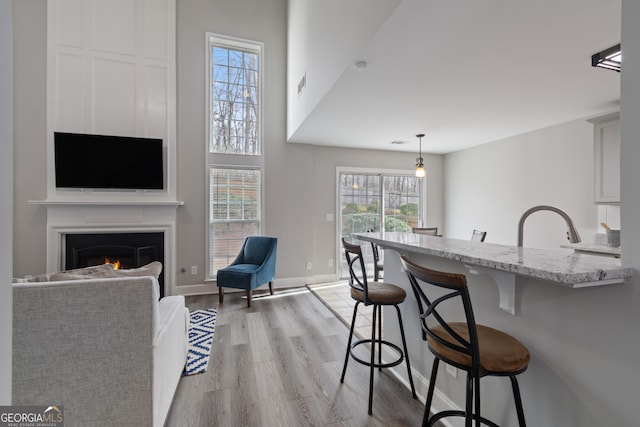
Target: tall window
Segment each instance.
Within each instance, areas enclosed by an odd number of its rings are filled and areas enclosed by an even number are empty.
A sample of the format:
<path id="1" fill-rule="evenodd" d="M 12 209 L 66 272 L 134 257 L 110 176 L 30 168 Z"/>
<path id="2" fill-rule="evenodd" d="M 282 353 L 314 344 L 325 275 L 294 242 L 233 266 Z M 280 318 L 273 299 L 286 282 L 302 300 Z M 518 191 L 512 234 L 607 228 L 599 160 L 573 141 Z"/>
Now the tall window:
<path id="1" fill-rule="evenodd" d="M 207 37 L 208 91 L 208 143 L 207 154 L 209 189 L 208 200 L 208 279 L 215 279 L 218 270 L 228 265 L 239 252 L 246 237 L 260 234 L 262 221 L 262 164 L 261 89 L 262 75 L 261 64 L 262 44 L 208 33 Z"/>

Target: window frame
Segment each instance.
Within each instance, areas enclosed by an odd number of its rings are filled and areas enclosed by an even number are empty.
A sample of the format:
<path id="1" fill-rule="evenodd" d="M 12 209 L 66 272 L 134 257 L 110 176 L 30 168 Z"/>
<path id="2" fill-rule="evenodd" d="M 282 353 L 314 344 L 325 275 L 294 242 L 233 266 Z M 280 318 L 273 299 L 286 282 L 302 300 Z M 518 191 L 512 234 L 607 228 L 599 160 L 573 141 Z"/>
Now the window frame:
<path id="1" fill-rule="evenodd" d="M 264 56 L 264 43 L 210 32 L 205 32 L 205 38 L 205 129 L 204 153 L 205 181 L 205 253 L 206 261 L 205 282 L 211 282 L 216 280 L 215 272 L 211 268 L 211 260 L 213 245 L 211 233 L 211 207 L 212 201 L 210 197 L 211 191 L 211 168 L 249 170 L 260 170 L 260 204 L 258 226 L 258 236 L 264 232 L 265 210 L 265 173 L 264 166 L 265 162 L 264 123 L 263 117 L 264 111 L 264 77 L 265 71 Z M 258 55 L 257 127 L 259 154 L 243 154 L 215 153 L 210 151 L 212 134 L 211 119 L 211 102 L 213 77 L 212 72 L 212 51 L 214 45 L 232 49 L 249 51 Z"/>
<path id="2" fill-rule="evenodd" d="M 341 240 L 342 234 L 341 194 L 340 191 L 340 177 L 345 174 L 352 175 L 357 175 L 380 176 L 379 187 L 383 188 L 383 177 L 387 176 L 395 176 L 414 177 L 414 170 L 392 169 L 377 169 L 357 167 L 337 167 L 335 176 L 336 216 L 336 227 L 335 231 L 336 239 L 336 245 L 335 249 L 336 261 L 334 264 L 336 277 L 340 279 L 348 277 L 347 269 L 344 276 L 342 265 L 344 257 L 344 253 Z M 418 208 L 418 221 L 420 225 L 426 223 L 427 211 L 427 177 L 419 178 L 419 192 L 420 202 Z M 366 264 L 370 253 L 370 245 L 364 245 L 363 249 Z M 381 199 L 380 224 L 383 224 L 384 215 L 382 211 L 384 208 L 384 203 Z M 380 194 L 383 199 L 384 192 Z"/>

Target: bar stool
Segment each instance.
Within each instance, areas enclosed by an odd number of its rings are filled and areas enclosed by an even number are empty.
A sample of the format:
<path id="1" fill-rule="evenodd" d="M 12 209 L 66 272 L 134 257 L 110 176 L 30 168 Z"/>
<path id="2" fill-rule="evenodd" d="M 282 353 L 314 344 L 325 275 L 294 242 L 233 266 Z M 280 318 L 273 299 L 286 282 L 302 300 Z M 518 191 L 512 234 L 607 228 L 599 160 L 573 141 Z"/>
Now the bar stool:
<path id="1" fill-rule="evenodd" d="M 454 416 L 465 417 L 465 427 L 471 427 L 473 419 L 477 427 L 481 423 L 494 427 L 499 427 L 495 423 L 481 416 L 480 393 L 480 378 L 487 376 L 508 376 L 511 382 L 517 414 L 520 427 L 526 426 L 518 383 L 516 376 L 527 369 L 531 357 L 526 347 L 513 337 L 501 331 L 482 325 L 477 325 L 475 321 L 465 275 L 441 272 L 425 268 L 409 260 L 406 256 L 401 256 L 402 264 L 407 274 L 418 303 L 422 328 L 427 337 L 428 348 L 435 356 L 432 369 L 422 426 L 431 426 L 442 418 Z M 465 411 L 446 410 L 429 417 L 440 360 L 467 372 L 466 397 Z M 446 301 L 453 302 L 460 297 L 466 318 L 466 322 L 447 322 L 441 304 Z M 426 295 L 419 282 L 448 290 L 446 294 L 432 301 Z"/>
<path id="2" fill-rule="evenodd" d="M 380 271 L 381 273 L 384 269 L 383 262 L 380 258 L 378 246 L 373 242 L 371 242 L 372 252 L 374 265 L 373 263 L 374 269 L 374 281 L 377 282 L 381 279 Z"/>
<path id="3" fill-rule="evenodd" d="M 412 230 L 413 233 L 420 234 L 435 236 L 438 236 L 438 227 L 423 227 L 425 228 L 419 227 L 413 227 Z"/>
<path id="4" fill-rule="evenodd" d="M 471 241 L 484 242 L 487 232 L 474 229 L 472 233 Z"/>
<path id="5" fill-rule="evenodd" d="M 351 297 L 356 301 L 353 313 L 344 365 L 340 381 L 343 384 L 350 355 L 357 362 L 370 367 L 368 414 L 372 415 L 372 404 L 374 377 L 374 370 L 396 366 L 406 359 L 407 371 L 413 399 L 417 398 L 411 371 L 401 314 L 398 305 L 404 301 L 407 295 L 404 289 L 392 284 L 381 282 L 369 284 L 367 280 L 367 276 L 361 247 L 356 244 L 351 244 L 343 238 L 342 242 L 345 250 L 345 254 L 350 273 L 349 284 L 351 288 Z M 390 342 L 382 339 L 382 306 L 390 306 L 394 306 L 397 313 L 403 347 L 402 349 Z M 373 305 L 373 319 L 371 339 L 363 339 L 352 342 L 358 307 L 361 302 L 366 306 Z M 383 345 L 395 351 L 398 356 L 395 360 L 383 364 L 381 354 Z M 370 344 L 370 360 L 363 360 L 355 354 L 356 347 L 364 344 Z M 378 361 L 375 360 L 376 344 L 378 348 Z"/>

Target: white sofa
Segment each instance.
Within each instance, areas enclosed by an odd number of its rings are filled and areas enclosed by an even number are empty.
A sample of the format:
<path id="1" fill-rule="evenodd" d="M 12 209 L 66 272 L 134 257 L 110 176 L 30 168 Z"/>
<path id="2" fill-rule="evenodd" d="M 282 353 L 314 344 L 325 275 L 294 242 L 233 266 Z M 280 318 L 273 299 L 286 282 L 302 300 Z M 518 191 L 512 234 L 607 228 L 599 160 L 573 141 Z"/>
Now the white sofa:
<path id="1" fill-rule="evenodd" d="M 72 280 L 13 284 L 13 405 L 63 405 L 65 426 L 163 426 L 186 361 L 187 345 L 188 312 L 182 296 L 170 296 L 160 299 L 156 277 L 143 277 L 79 278 Z"/>

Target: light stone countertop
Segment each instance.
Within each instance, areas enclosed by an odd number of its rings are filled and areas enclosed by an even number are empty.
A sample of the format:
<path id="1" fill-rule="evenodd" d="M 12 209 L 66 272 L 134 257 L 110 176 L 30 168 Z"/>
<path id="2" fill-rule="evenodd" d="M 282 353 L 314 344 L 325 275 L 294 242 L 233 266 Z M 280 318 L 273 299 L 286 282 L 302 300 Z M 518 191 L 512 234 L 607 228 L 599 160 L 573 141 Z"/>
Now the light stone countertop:
<path id="1" fill-rule="evenodd" d="M 610 246 L 594 243 L 568 243 L 560 246 L 564 248 L 574 249 L 575 251 L 590 252 L 603 254 L 617 256 L 619 257 L 621 254 L 621 247 L 608 247 Z"/>
<path id="2" fill-rule="evenodd" d="M 466 264 L 521 275 L 572 287 L 594 286 L 621 283 L 628 277 L 632 277 L 633 269 L 623 267 L 620 258 L 606 257 L 575 252 L 571 249 L 560 248 L 556 250 L 538 249 L 456 239 L 401 232 L 376 232 L 372 233 L 354 233 L 354 237 L 364 241 L 373 242 L 384 248 L 435 256 L 462 262 Z"/>

